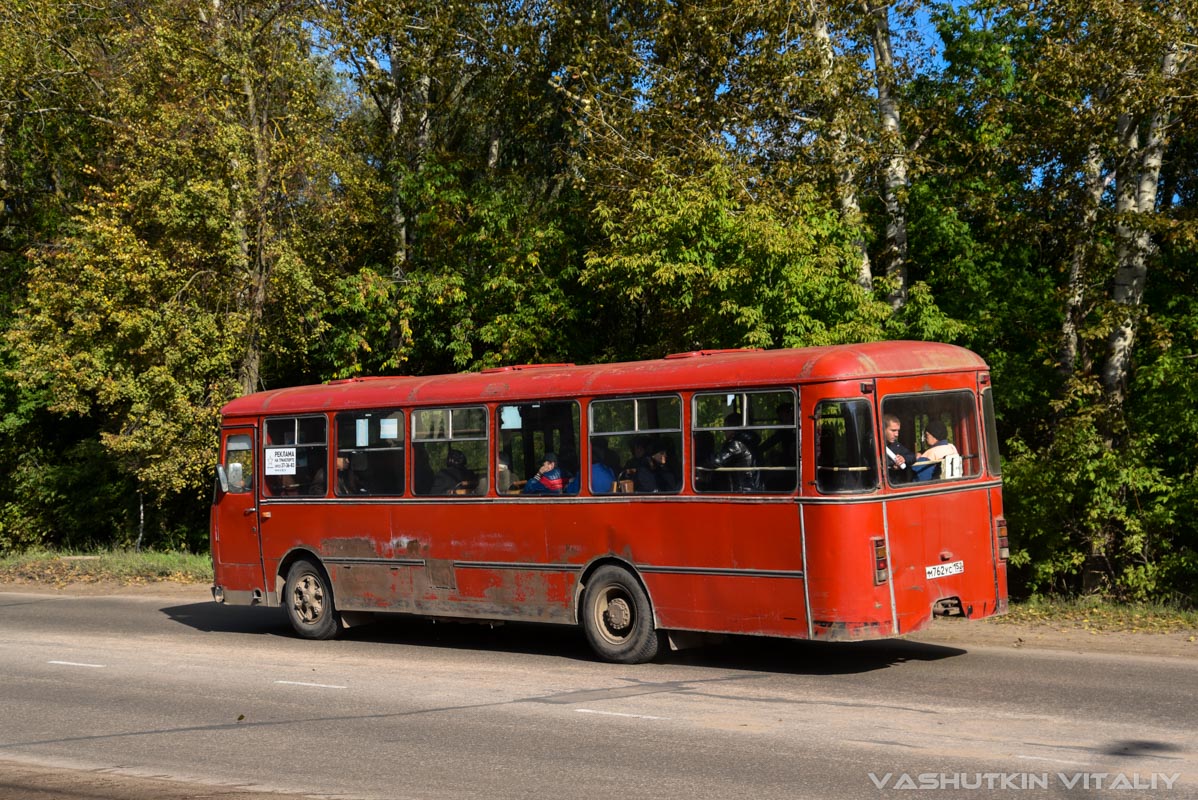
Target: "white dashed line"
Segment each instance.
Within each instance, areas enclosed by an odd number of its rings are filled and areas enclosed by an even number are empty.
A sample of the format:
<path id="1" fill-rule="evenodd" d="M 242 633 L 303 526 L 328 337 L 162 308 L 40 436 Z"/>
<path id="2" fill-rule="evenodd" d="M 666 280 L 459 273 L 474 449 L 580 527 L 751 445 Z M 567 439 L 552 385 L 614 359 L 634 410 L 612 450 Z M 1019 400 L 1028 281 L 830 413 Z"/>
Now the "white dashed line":
<path id="1" fill-rule="evenodd" d="M 1089 762 L 1068 760 L 1059 759 L 1026 755 L 1017 755 L 1016 757 L 1020 759 L 1036 761 L 1042 761 L 1054 763 L 1073 765 L 1080 765 L 1084 766 L 1089 765 Z"/>
<path id="2" fill-rule="evenodd" d="M 275 680 L 275 684 L 299 686 L 318 688 L 337 689 L 346 689 L 346 686 L 338 685 L 332 685 L 316 683 L 280 680 Z"/>
<path id="3" fill-rule="evenodd" d="M 91 668 L 104 668 L 106 665 L 98 664 L 84 663 L 64 661 L 54 660 L 46 662 L 53 665 L 69 666 Z"/>
<path id="4" fill-rule="evenodd" d="M 653 720 L 668 719 L 664 717 L 645 715 L 605 711 L 579 708 L 574 710 L 579 713 L 583 713 L 630 718 Z"/>

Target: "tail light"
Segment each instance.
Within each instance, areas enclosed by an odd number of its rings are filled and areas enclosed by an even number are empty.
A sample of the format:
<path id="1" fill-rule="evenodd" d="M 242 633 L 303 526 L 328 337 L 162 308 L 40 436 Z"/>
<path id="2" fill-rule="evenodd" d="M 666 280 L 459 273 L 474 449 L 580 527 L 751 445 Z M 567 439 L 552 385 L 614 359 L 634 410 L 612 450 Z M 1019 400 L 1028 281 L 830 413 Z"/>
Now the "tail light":
<path id="1" fill-rule="evenodd" d="M 995 520 L 995 528 L 998 550 L 998 555 L 1000 560 L 1005 561 L 1009 559 L 1009 541 L 1007 527 L 1007 523 L 1005 518 L 1000 517 Z"/>
<path id="2" fill-rule="evenodd" d="M 889 578 L 888 552 L 884 538 L 872 538 L 871 542 L 873 546 L 874 572 L 874 580 L 876 585 L 884 584 Z"/>

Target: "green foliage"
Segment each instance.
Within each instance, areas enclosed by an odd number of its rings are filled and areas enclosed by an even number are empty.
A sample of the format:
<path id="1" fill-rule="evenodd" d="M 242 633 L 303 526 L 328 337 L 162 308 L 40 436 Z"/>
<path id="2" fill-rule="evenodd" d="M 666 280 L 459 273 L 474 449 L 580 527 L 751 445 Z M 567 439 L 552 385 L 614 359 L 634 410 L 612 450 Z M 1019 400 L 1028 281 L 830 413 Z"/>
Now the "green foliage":
<path id="1" fill-rule="evenodd" d="M 647 187 L 631 190 L 620 205 L 601 203 L 595 210 L 605 236 L 605 247 L 590 251 L 581 281 L 606 297 L 614 313 L 607 316 L 629 331 L 621 346 L 641 358 L 705 347 L 767 347 L 813 345 L 878 338 L 886 309 L 855 285 L 851 271 L 850 236 L 834 213 L 821 206 L 811 189 L 800 188 L 776 197 L 751 197 L 744 192 L 732 165 L 715 162 L 707 171 L 693 176 L 675 174 L 665 163 L 657 166 Z"/>
<path id="2" fill-rule="evenodd" d="M 201 550 L 219 406 L 242 391 L 364 374 L 441 372 L 529 362 L 627 359 L 706 347 L 775 347 L 894 338 L 947 340 L 973 348 L 991 364 L 1004 443 L 1015 593 L 1058 591 L 1192 602 L 1198 569 L 1198 310 L 1191 287 L 1198 250 L 1197 74 L 1190 51 L 1198 0 L 1161 4 L 1071 0 L 1050 4 L 919 2 L 889 7 L 896 63 L 876 74 L 875 17 L 852 2 L 584 7 L 575 3 L 285 2 L 82 4 L 16 0 L 0 8 L 0 333 L 0 456 L 8 466 L 0 491 L 0 550 L 110 542 Z M 1103 379 L 1112 331 L 1130 319 L 1136 336 L 1116 391 Z M 899 286 L 884 274 L 898 226 L 907 232 L 906 299 L 895 308 L 883 300 Z M 879 84 L 889 85 L 903 124 L 897 136 L 880 125 Z M 1131 254 L 1143 256 L 1142 297 L 1125 293 Z M 1156 208 L 1132 206 L 1127 186 L 1158 186 Z M 1162 135 L 1159 175 L 1146 157 L 1154 130 Z M 942 45 L 922 39 L 921 18 L 933 20 Z M 895 158 L 906 165 L 906 186 L 891 186 Z"/>
<path id="3" fill-rule="evenodd" d="M 1159 429 L 1149 417 L 1132 428 L 1125 428 L 1114 444 L 1103 437 L 1112 426 L 1102 417 L 1107 411 L 1101 403 L 1081 402 L 1070 414 L 1061 416 L 1048 446 L 1035 451 L 1020 439 L 1010 442 L 1010 456 L 1004 467 L 1006 508 L 1012 531 L 1012 566 L 1017 568 L 1024 591 L 1055 593 L 1104 593 L 1127 600 L 1168 599 L 1194 603 L 1198 598 L 1192 583 L 1182 577 L 1194 567 L 1198 541 L 1198 527 L 1194 523 L 1196 473 L 1189 440 L 1179 445 L 1174 425 Z M 1180 419 L 1185 427 L 1193 426 L 1193 406 Z"/>
<path id="4" fill-rule="evenodd" d="M 7 499 L 0 508 L 0 552 L 23 551 L 30 548 L 54 544 L 77 547 L 86 547 L 103 543 L 112 531 L 129 530 L 135 509 L 130 500 L 136 493 L 128 482 L 112 480 L 112 461 L 95 440 L 84 440 L 57 454 L 44 450 L 28 450 L 18 453 L 8 474 Z"/>

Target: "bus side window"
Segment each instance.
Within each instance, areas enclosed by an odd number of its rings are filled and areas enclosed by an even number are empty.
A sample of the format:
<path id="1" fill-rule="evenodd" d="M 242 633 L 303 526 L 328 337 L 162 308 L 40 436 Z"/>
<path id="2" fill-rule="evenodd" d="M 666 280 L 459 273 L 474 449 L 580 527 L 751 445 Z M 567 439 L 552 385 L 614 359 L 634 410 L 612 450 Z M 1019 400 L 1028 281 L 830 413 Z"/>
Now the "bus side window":
<path id="1" fill-rule="evenodd" d="M 404 436 L 403 413 L 398 410 L 340 412 L 336 417 L 336 473 L 333 492 L 338 496 L 402 496 L 404 492 Z"/>
<path id="2" fill-rule="evenodd" d="M 674 493 L 681 490 L 683 474 L 681 462 L 682 446 L 681 401 L 677 395 L 661 397 L 639 397 L 592 401 L 589 411 L 591 465 L 587 471 L 591 494 L 624 493 Z"/>
<path id="3" fill-rule="evenodd" d="M 325 416 L 309 416 L 268 419 L 265 424 L 266 438 L 264 445 L 263 471 L 267 496 L 325 496 L 328 486 L 328 467 L 327 422 Z"/>
<path id="4" fill-rule="evenodd" d="M 531 496 L 548 497 L 559 496 L 568 490 L 577 492 L 577 484 L 570 486 L 574 478 L 580 475 L 579 450 L 580 410 L 577 401 L 561 402 L 538 402 L 500 406 L 497 417 L 499 437 L 496 462 L 497 491 L 504 494 L 521 494 L 542 465 L 546 454 L 553 454 L 556 458 L 556 475 L 550 475 L 547 484 L 551 490 Z"/>
<path id="5" fill-rule="evenodd" d="M 792 389 L 770 391 L 700 393 L 695 395 L 692 421 L 693 439 L 693 479 L 696 492 L 754 493 L 793 492 L 797 486 L 798 433 L 795 421 L 796 396 Z"/>
<path id="6" fill-rule="evenodd" d="M 877 471 L 872 416 L 869 405 L 865 400 L 823 400 L 817 407 L 815 420 L 816 480 L 817 490 L 823 493 L 843 493 L 871 491 L 877 487 Z"/>
<path id="7" fill-rule="evenodd" d="M 412 411 L 413 485 L 413 493 L 417 495 L 443 495 L 453 497 L 461 497 L 486 493 L 488 478 L 487 472 L 488 444 L 487 409 L 481 406 L 455 408 L 425 408 Z"/>

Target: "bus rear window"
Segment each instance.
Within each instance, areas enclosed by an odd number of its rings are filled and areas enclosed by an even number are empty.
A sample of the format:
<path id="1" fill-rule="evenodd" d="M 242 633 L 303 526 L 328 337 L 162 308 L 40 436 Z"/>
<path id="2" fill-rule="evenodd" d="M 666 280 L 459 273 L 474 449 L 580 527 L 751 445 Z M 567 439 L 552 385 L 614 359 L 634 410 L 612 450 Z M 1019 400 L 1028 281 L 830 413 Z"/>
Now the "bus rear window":
<path id="1" fill-rule="evenodd" d="M 970 390 L 886 396 L 882 404 L 884 430 L 898 425 L 898 435 L 894 443 L 887 440 L 887 474 L 891 485 L 897 485 L 974 477 L 980 474 L 982 453 L 976 421 L 976 396 Z M 891 452 L 903 456 L 903 468 L 897 468 Z"/>
<path id="2" fill-rule="evenodd" d="M 816 481 L 817 489 L 822 493 L 845 493 L 873 491 L 877 485 L 877 473 L 872 415 L 868 402 L 861 400 L 833 400 L 821 402 L 817 408 L 815 421 Z"/>

